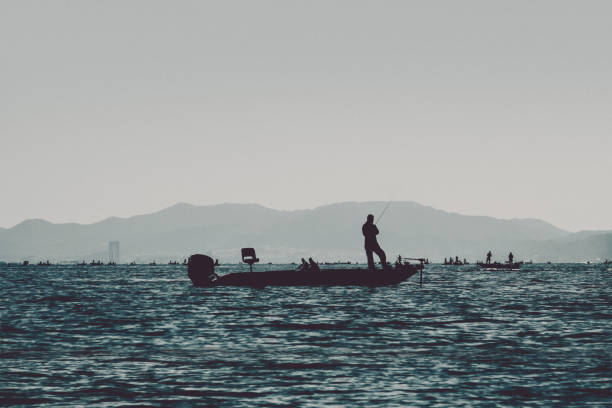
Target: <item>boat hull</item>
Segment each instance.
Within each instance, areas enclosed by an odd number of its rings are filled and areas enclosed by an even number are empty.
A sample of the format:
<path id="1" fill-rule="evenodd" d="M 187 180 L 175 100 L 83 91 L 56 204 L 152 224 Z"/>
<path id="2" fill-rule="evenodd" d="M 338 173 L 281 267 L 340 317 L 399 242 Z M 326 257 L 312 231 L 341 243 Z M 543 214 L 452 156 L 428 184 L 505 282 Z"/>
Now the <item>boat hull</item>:
<path id="1" fill-rule="evenodd" d="M 262 287 L 271 286 L 379 286 L 399 284 L 420 271 L 419 267 L 411 265 L 403 265 L 390 270 L 374 270 L 353 268 L 349 269 L 326 269 L 315 271 L 276 270 L 276 271 L 232 273 L 205 281 L 191 279 L 195 286 L 203 287 L 230 286 Z"/>
<path id="2" fill-rule="evenodd" d="M 482 268 L 486 269 L 495 270 L 517 270 L 521 267 L 521 263 L 504 263 L 504 264 L 496 262 L 494 263 L 486 263 L 478 262 L 477 265 Z"/>

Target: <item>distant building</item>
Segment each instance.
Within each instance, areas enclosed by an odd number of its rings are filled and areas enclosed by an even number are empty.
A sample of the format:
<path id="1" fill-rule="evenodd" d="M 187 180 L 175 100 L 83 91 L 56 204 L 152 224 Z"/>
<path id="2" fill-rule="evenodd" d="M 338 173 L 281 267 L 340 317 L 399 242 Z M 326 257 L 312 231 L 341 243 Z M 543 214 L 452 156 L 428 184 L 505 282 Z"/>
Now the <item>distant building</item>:
<path id="1" fill-rule="evenodd" d="M 109 263 L 114 263 L 118 264 L 120 259 L 119 252 L 120 245 L 119 241 L 109 241 Z"/>

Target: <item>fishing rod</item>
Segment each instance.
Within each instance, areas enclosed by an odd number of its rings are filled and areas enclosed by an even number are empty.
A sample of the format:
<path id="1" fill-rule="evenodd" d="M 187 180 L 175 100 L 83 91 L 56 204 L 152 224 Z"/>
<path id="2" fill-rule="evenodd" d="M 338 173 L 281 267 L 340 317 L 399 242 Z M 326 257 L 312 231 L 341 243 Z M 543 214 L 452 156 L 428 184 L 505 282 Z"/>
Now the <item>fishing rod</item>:
<path id="1" fill-rule="evenodd" d="M 375 225 L 376 224 L 377 224 L 385 213 L 388 208 L 390 205 L 392 201 L 389 201 L 386 205 L 382 211 L 376 219 Z"/>

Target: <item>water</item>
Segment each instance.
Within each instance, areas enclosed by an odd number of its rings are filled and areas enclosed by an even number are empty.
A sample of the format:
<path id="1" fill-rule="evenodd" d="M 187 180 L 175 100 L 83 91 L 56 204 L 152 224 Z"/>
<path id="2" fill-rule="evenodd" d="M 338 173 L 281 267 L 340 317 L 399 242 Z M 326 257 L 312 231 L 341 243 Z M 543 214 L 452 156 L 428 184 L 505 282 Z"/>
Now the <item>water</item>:
<path id="1" fill-rule="evenodd" d="M 49 267 L 0 267 L 1 300 L 0 404 L 74 406 L 149 406 L 286 407 L 359 406 L 370 407 L 447 406 L 611 406 L 611 364 L 612 272 L 602 265 L 528 265 L 519 272 L 478 271 L 474 268 L 433 266 L 426 268 L 423 287 L 419 287 L 417 276 L 397 286 L 374 288 L 344 287 L 314 288 L 193 288 L 183 266 Z M 283 266 L 261 265 L 260 269 Z"/>

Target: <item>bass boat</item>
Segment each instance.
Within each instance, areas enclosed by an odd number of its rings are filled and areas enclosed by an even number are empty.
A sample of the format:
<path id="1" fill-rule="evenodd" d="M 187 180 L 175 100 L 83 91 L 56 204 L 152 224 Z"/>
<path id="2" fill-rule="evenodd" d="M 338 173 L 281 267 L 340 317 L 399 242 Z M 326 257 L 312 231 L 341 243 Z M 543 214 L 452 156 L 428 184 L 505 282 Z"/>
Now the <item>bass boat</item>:
<path id="1" fill-rule="evenodd" d="M 500 262 L 488 263 L 478 262 L 477 265 L 482 268 L 489 270 L 518 270 L 523 262 L 513 263 L 498 263 Z"/>
<path id="2" fill-rule="evenodd" d="M 398 263 L 393 267 L 375 270 L 359 268 L 319 269 L 318 267 L 305 270 L 277 270 L 257 272 L 252 272 L 252 263 L 247 262 L 251 267 L 251 272 L 239 272 L 231 273 L 221 276 L 217 275 L 214 270 L 214 261 L 211 257 L 200 254 L 190 256 L 188 263 L 188 275 L 194 286 L 203 287 L 230 286 L 262 287 L 271 286 L 378 286 L 399 284 L 421 271 L 421 281 L 422 277 L 423 264 Z"/>

